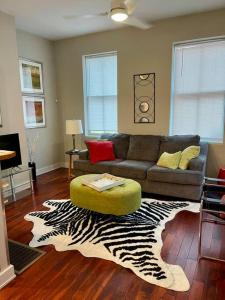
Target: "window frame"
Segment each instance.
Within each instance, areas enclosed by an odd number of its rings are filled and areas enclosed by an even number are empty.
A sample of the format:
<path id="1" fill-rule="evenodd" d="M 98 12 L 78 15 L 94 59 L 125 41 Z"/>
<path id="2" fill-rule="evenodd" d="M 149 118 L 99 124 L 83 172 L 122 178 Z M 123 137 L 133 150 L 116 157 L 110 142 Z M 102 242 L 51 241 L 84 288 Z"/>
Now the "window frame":
<path id="1" fill-rule="evenodd" d="M 89 131 L 89 126 L 88 111 L 87 91 L 86 80 L 86 58 L 89 57 L 96 57 L 105 56 L 116 55 L 117 59 L 116 67 L 117 69 L 117 88 L 116 92 L 117 100 L 117 112 L 116 110 L 117 118 L 117 131 L 111 133 L 118 133 L 118 53 L 115 49 L 114 51 L 102 52 L 92 54 L 88 54 L 82 55 L 82 62 L 83 82 L 83 98 L 84 118 L 84 132 L 86 137 L 97 138 L 103 134 L 106 132 L 104 132 L 97 134 L 90 134 Z"/>
<path id="2" fill-rule="evenodd" d="M 225 42 L 225 35 L 221 36 L 219 36 L 206 38 L 202 38 L 198 39 L 188 40 L 177 42 L 173 42 L 172 45 L 172 57 L 171 78 L 171 82 L 170 87 L 171 85 L 170 100 L 170 105 L 169 126 L 169 136 L 173 136 L 172 128 L 173 130 L 174 114 L 174 105 L 175 91 L 174 93 L 175 85 L 175 63 L 176 59 L 175 54 L 175 50 L 176 46 L 189 45 L 194 45 L 212 42 L 217 42 L 221 41 Z M 222 140 L 210 140 L 206 138 L 204 138 L 200 136 L 201 142 L 206 142 L 210 144 L 224 144 L 225 138 L 225 99 L 224 101 L 224 106 L 223 135 Z"/>

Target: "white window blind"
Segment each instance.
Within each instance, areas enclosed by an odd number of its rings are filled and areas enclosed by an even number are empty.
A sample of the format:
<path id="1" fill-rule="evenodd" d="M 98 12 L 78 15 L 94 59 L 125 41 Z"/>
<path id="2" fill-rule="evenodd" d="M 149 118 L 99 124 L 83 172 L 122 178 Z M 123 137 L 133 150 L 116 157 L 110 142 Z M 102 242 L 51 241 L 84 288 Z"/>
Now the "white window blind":
<path id="1" fill-rule="evenodd" d="M 105 54 L 85 56 L 84 59 L 84 84 L 85 106 L 85 127 L 86 135 L 92 135 L 96 136 L 105 133 L 112 133 L 117 132 L 117 53 L 107 53 Z"/>
<path id="2" fill-rule="evenodd" d="M 171 111 L 170 134 L 199 134 L 202 140 L 213 142 L 222 142 L 224 135 L 224 113 L 225 91 L 225 40 L 212 40 L 199 43 L 176 45 L 174 49 L 173 66 L 172 100 Z"/>

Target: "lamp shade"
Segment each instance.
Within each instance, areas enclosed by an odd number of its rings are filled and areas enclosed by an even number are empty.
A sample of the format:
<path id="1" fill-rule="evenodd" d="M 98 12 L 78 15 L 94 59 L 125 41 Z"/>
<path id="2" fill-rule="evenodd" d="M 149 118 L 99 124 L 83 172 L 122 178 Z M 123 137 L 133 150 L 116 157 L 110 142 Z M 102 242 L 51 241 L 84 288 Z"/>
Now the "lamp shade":
<path id="1" fill-rule="evenodd" d="M 70 135 L 77 134 L 81 134 L 83 133 L 82 124 L 81 120 L 66 120 L 66 134 Z"/>

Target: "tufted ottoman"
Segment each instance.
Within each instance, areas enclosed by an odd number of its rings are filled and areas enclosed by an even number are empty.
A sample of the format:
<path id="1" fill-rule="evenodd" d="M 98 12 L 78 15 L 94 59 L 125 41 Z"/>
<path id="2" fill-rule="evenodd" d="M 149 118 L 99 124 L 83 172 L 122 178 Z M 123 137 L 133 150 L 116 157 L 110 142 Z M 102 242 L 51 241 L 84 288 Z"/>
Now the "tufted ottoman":
<path id="1" fill-rule="evenodd" d="M 125 184 L 110 189 L 102 192 L 99 192 L 89 187 L 82 184 L 82 179 L 87 178 L 87 176 L 93 176 L 93 174 L 86 175 L 80 176 L 72 180 L 70 184 L 70 196 L 72 203 L 79 207 L 87 209 L 104 214 L 121 215 L 126 215 L 134 212 L 140 207 L 141 203 L 141 187 L 139 183 L 133 180 L 129 179 L 125 179 Z"/>

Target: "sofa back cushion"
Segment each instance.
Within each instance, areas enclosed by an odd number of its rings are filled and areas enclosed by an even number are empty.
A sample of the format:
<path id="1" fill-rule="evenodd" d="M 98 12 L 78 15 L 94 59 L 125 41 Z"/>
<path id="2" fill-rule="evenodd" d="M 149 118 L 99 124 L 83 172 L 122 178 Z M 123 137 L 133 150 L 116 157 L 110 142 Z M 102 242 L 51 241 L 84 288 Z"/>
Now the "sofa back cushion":
<path id="1" fill-rule="evenodd" d="M 129 146 L 130 136 L 129 134 L 125 134 L 121 133 L 119 134 L 104 134 L 100 137 L 103 139 L 107 139 L 113 142 L 114 146 L 114 151 L 116 158 L 121 159 L 126 159 Z"/>
<path id="2" fill-rule="evenodd" d="M 127 158 L 129 160 L 154 161 L 152 162 L 154 162 L 158 160 L 158 156 L 160 143 L 160 136 L 148 135 L 131 135 L 130 138 L 130 143 Z"/>
<path id="3" fill-rule="evenodd" d="M 175 136 L 161 137 L 160 149 L 159 152 L 159 157 L 163 152 L 174 153 L 179 151 L 183 151 L 186 148 L 190 146 L 199 146 L 200 140 L 200 136 L 196 135 L 173 135 Z"/>

